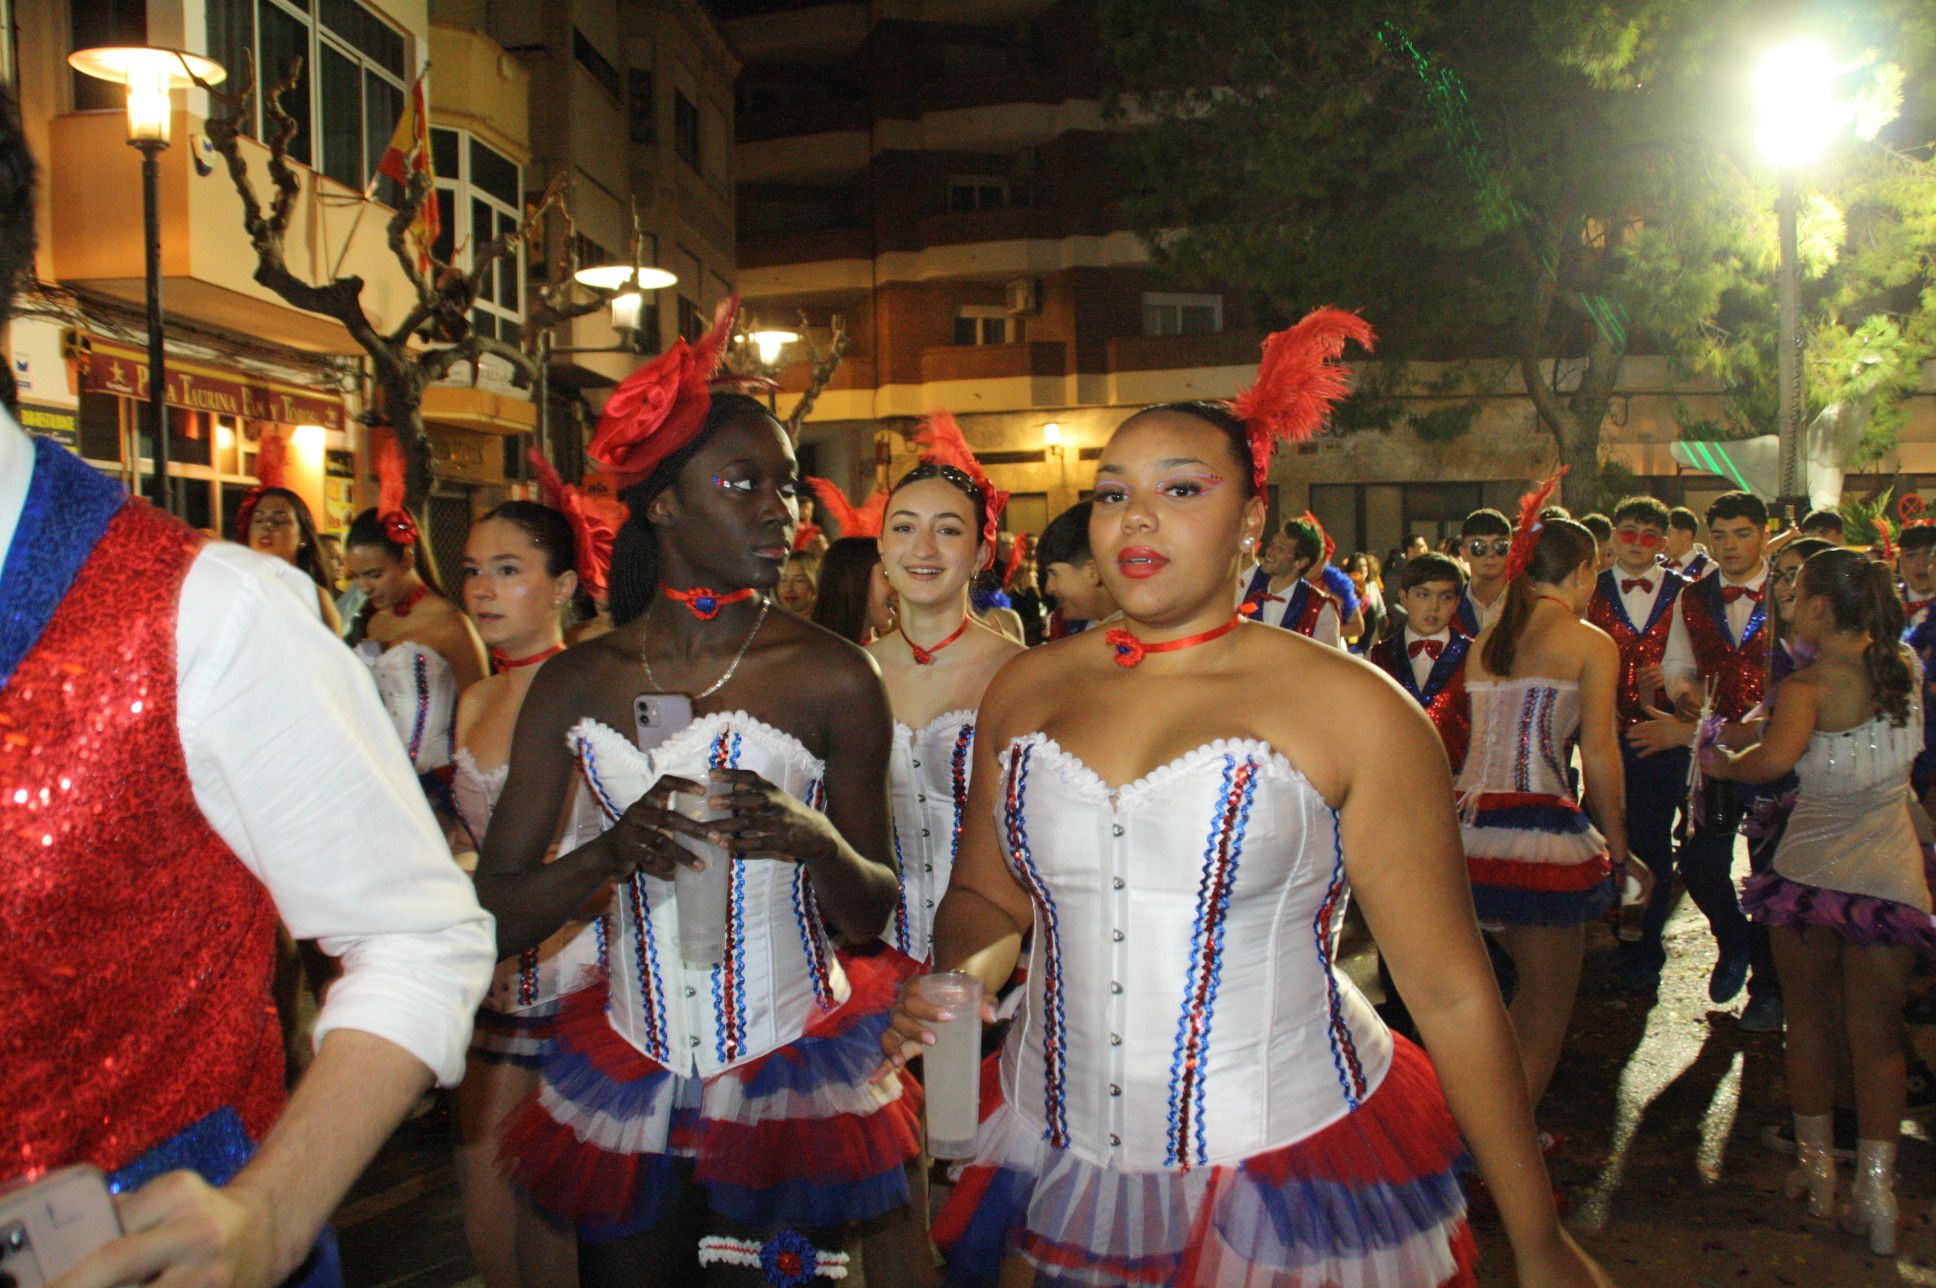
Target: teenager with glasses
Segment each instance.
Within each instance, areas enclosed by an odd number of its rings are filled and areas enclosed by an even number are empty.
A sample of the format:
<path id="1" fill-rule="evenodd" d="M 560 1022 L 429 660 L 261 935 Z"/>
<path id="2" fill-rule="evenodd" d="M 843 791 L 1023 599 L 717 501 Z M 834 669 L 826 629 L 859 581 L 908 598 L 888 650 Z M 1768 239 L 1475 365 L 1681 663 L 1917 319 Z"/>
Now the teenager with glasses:
<path id="1" fill-rule="evenodd" d="M 1510 551 L 1513 529 L 1506 516 L 1496 509 L 1484 508 L 1471 512 L 1462 523 L 1457 546 L 1458 556 L 1466 563 L 1469 573 L 1468 585 L 1455 620 L 1456 627 L 1469 636 L 1476 636 L 1496 619 L 1505 602 L 1507 556 Z"/>

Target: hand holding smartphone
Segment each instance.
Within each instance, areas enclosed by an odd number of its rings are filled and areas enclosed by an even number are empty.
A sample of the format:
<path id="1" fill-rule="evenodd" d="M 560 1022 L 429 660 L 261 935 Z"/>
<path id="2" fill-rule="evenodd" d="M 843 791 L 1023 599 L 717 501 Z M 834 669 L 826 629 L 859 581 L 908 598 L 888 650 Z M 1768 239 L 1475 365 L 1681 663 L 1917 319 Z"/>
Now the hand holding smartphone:
<path id="1" fill-rule="evenodd" d="M 89 1255 L 123 1233 L 103 1172 L 91 1165 L 79 1164 L 52 1171 L 33 1181 L 0 1190 L 0 1288 L 39 1288 L 67 1273 Z"/>

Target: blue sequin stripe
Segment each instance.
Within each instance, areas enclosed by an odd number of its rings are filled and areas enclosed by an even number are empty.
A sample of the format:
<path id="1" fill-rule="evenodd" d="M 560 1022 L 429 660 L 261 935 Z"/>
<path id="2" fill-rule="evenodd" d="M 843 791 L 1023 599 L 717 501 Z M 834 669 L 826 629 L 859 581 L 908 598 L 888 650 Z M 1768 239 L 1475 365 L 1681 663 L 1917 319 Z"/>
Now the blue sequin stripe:
<path id="1" fill-rule="evenodd" d="M 823 1010 L 833 1010 L 836 1004 L 830 976 L 829 960 L 816 898 L 812 888 L 810 875 L 804 865 L 795 863 L 792 885 L 792 905 L 805 956 L 813 982 L 816 1004 Z M 824 789 L 820 780 L 816 780 L 807 788 L 806 801 L 810 808 L 820 809 L 818 802 L 824 800 Z"/>
<path id="2" fill-rule="evenodd" d="M 1366 1092 L 1366 1082 L 1351 1032 L 1343 1017 L 1341 994 L 1331 960 L 1333 920 L 1346 886 L 1341 837 L 1337 829 L 1337 813 L 1332 811 L 1334 839 L 1334 862 L 1325 895 L 1313 917 L 1312 928 L 1319 967 L 1324 977 L 1329 1020 L 1328 1038 L 1335 1069 L 1349 1110 L 1357 1111 Z"/>
<path id="3" fill-rule="evenodd" d="M 968 761 L 975 734 L 975 725 L 968 721 L 958 731 L 951 759 L 951 790 L 953 806 L 952 828 L 949 859 L 951 876 L 953 864 L 958 860 L 964 813 L 968 791 Z"/>
<path id="4" fill-rule="evenodd" d="M 1529 688 L 1523 697 L 1517 724 L 1514 769 L 1515 789 L 1521 793 L 1531 792 L 1531 763 L 1533 729 L 1540 693 L 1537 688 Z"/>
<path id="5" fill-rule="evenodd" d="M 910 957 L 914 956 L 909 920 L 908 887 L 908 869 L 903 850 L 897 822 L 890 816 L 890 825 L 897 870 L 897 899 L 894 915 L 893 934 L 896 948 Z"/>
<path id="6" fill-rule="evenodd" d="M 1204 1076 L 1214 1008 L 1219 986 L 1224 935 L 1256 781 L 1256 761 L 1225 756 L 1222 793 L 1211 819 L 1192 933 L 1188 985 L 1181 1012 L 1173 1058 L 1168 1111 L 1169 1126 L 1166 1165 L 1187 1169 L 1194 1163 L 1206 1163 Z"/>
<path id="7" fill-rule="evenodd" d="M 429 701 L 426 653 L 420 649 L 414 656 L 413 666 L 416 689 L 416 712 L 409 744 L 409 751 L 412 764 L 416 764 L 426 732 Z"/>
<path id="8" fill-rule="evenodd" d="M 636 872 L 627 880 L 633 904 L 633 927 L 635 931 L 634 968 L 638 976 L 649 1050 L 647 1054 L 662 1062 L 668 1058 L 670 1046 L 666 1025 L 663 980 L 656 949 L 656 937 L 651 917 L 650 899 L 644 875 Z M 616 822 L 622 813 L 599 777 L 595 752 L 589 740 L 581 737 L 577 745 L 583 777 L 598 807 L 610 822 Z M 609 951 L 603 914 L 599 918 L 599 958 L 601 973 L 609 972 Z"/>
<path id="9" fill-rule="evenodd" d="M 1545 688 L 1540 691 L 1541 698 L 1536 716 L 1541 755 L 1549 768 L 1560 782 L 1565 782 L 1567 777 L 1565 767 L 1561 764 L 1553 739 L 1553 715 L 1557 706 L 1558 694 L 1557 689 Z"/>
<path id="10" fill-rule="evenodd" d="M 743 923 L 744 909 L 744 864 L 736 852 L 728 856 L 730 870 L 725 933 L 721 964 L 712 967 L 711 978 L 715 1024 L 715 1051 L 718 1061 L 726 1063 L 738 1058 L 744 1051 L 746 997 Z M 715 739 L 709 760 L 712 768 L 739 768 L 741 737 L 737 732 L 723 731 Z"/>
<path id="11" fill-rule="evenodd" d="M 1005 820 L 1009 852 L 1019 874 L 1041 914 L 1040 944 L 1043 958 L 1044 1033 L 1046 1138 L 1058 1149 L 1069 1145 L 1066 1103 L 1066 1019 L 1058 908 L 1036 865 L 1029 847 L 1024 814 L 1028 772 L 1033 746 L 1027 745 L 1012 750 L 1005 794 Z"/>

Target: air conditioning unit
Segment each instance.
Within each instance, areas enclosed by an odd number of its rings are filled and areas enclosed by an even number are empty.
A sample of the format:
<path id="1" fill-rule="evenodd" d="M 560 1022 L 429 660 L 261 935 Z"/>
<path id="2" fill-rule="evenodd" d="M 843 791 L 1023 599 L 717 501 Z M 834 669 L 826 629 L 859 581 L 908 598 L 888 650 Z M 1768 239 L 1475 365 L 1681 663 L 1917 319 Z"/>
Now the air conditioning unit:
<path id="1" fill-rule="evenodd" d="M 1032 315 L 1040 312 L 1041 283 L 1039 279 L 1029 278 L 1011 279 L 1006 285 L 1006 307 L 1009 315 Z"/>

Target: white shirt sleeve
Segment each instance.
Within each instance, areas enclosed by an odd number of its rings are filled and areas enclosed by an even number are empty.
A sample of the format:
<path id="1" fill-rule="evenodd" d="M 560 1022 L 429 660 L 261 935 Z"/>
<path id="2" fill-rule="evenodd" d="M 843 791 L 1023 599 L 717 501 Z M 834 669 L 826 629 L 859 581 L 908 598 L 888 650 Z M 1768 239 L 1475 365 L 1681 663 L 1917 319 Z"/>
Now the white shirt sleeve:
<path id="1" fill-rule="evenodd" d="M 1312 638 L 1318 642 L 1342 649 L 1340 622 L 1338 608 L 1334 602 L 1326 602 L 1320 609 L 1313 629 Z"/>
<path id="2" fill-rule="evenodd" d="M 195 799 L 211 826 L 267 888 L 289 931 L 342 959 L 345 974 L 330 988 L 315 1027 L 316 1042 L 338 1027 L 371 1033 L 408 1050 L 449 1086 L 461 1080 L 473 1014 L 489 984 L 495 957 L 493 921 L 478 905 L 470 881 L 453 861 L 381 706 L 368 670 L 262 566 L 266 558 L 234 545 L 211 543 L 197 556 L 184 583 L 178 618 L 178 722 Z"/>
<path id="3" fill-rule="evenodd" d="M 1695 589 L 1691 585 L 1683 588 L 1680 597 L 1670 609 L 1671 618 L 1669 632 L 1662 659 L 1662 668 L 1666 692 L 1671 700 L 1678 702 L 1683 695 L 1698 687 L 1698 670 L 1684 616 L 1684 599 Z"/>

